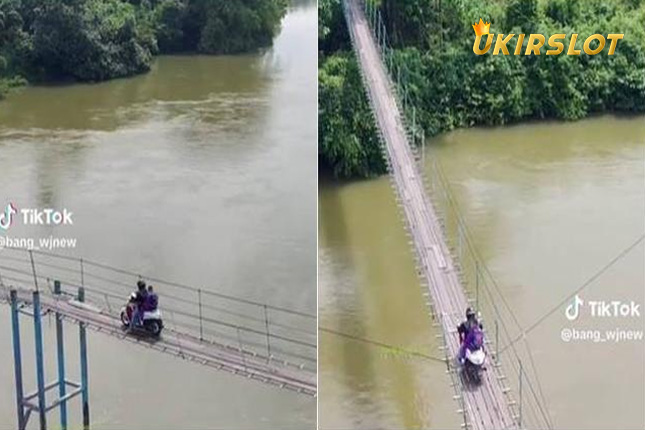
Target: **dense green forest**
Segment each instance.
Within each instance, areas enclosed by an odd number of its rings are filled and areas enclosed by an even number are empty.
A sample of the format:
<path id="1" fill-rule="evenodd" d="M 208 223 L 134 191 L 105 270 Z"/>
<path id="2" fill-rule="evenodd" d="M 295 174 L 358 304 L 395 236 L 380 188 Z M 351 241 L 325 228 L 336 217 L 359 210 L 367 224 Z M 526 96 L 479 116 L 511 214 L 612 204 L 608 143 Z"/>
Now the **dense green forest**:
<path id="1" fill-rule="evenodd" d="M 394 62 L 405 71 L 405 85 L 416 108 L 417 120 L 429 137 L 455 128 L 479 125 L 499 125 L 530 119 L 546 118 L 572 120 L 601 112 L 645 113 L 645 0 L 501 0 L 490 2 L 471 0 L 372 0 L 379 7 L 394 49 Z M 339 0 L 320 0 L 319 5 L 319 92 L 320 136 L 319 157 L 321 165 L 340 177 L 364 177 L 384 172 L 383 161 L 377 156 L 378 150 L 368 104 L 361 87 L 360 76 L 351 48 Z M 579 50 L 586 37 L 593 34 L 624 33 L 614 56 L 607 55 L 607 50 L 594 56 L 543 55 L 548 47 L 543 47 L 540 56 L 475 55 L 473 51 L 474 33 L 472 26 L 480 18 L 492 22 L 490 33 L 538 33 L 546 35 L 567 33 L 566 46 L 572 33 L 580 33 L 576 46 Z"/>
<path id="2" fill-rule="evenodd" d="M 0 0 L 0 99 L 10 87 L 30 82 L 61 80 L 96 81 L 142 73 L 149 70 L 153 56 L 160 53 L 176 53 L 185 52 L 215 54 L 238 53 L 269 45 L 278 29 L 286 10 L 286 0 Z"/>

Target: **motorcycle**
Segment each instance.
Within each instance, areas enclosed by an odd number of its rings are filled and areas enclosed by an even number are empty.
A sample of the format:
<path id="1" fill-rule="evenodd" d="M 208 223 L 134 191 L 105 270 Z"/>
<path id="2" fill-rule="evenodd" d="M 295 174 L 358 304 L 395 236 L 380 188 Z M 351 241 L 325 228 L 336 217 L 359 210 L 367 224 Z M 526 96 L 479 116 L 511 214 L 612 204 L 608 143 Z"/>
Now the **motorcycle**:
<path id="1" fill-rule="evenodd" d="M 483 332 L 480 331 L 479 328 L 475 328 L 464 338 L 465 348 L 462 365 L 462 369 L 465 379 L 477 385 L 481 385 L 481 372 L 485 369 L 484 365 L 486 358 L 486 352 L 484 351 Z"/>
<path id="2" fill-rule="evenodd" d="M 143 324 L 132 327 L 136 330 L 142 331 L 155 337 L 159 337 L 163 328 L 162 314 L 160 310 L 156 309 L 155 311 L 144 311 L 141 320 Z M 137 296 L 136 293 L 132 293 L 128 302 L 121 310 L 120 317 L 122 323 L 125 328 L 130 328 L 135 309 L 137 305 L 135 301 Z"/>
<path id="3" fill-rule="evenodd" d="M 463 370 L 466 378 L 471 381 L 476 385 L 481 385 L 481 373 L 484 369 L 483 366 L 486 358 L 486 354 L 481 347 L 477 349 L 472 351 L 470 349 L 466 349 Z"/>

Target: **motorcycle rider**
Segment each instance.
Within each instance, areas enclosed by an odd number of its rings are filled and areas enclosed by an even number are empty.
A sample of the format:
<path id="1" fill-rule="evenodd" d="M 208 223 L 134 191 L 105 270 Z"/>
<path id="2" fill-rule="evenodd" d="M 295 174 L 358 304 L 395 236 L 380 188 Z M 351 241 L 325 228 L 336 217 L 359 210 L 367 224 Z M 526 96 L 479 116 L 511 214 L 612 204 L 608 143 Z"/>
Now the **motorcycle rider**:
<path id="1" fill-rule="evenodd" d="M 143 308 L 144 312 L 152 312 L 158 309 L 158 295 L 155 293 L 152 285 L 147 286 L 147 295 L 144 304 Z"/>
<path id="2" fill-rule="evenodd" d="M 482 342 L 483 336 L 482 332 L 483 328 L 482 324 L 478 322 L 475 312 L 469 307 L 466 310 L 466 321 L 462 322 L 458 327 L 458 331 L 460 344 L 460 348 L 458 358 L 461 364 L 464 364 L 465 360 L 466 349 L 469 348 L 472 350 L 482 347 Z"/>
<path id="3" fill-rule="evenodd" d="M 133 303 L 135 304 L 129 330 L 139 325 L 142 325 L 143 315 L 143 306 L 147 299 L 148 294 L 145 281 L 139 280 L 137 283 L 137 290 L 135 298 L 133 299 Z"/>

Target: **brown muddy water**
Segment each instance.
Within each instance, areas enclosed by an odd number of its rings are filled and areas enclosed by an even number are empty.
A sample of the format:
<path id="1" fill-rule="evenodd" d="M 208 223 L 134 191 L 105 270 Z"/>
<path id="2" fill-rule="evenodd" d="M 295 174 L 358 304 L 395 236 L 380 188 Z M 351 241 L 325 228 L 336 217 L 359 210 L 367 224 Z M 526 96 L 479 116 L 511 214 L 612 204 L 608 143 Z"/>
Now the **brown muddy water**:
<path id="1" fill-rule="evenodd" d="M 427 174 L 434 156 L 440 162 L 477 247 L 523 328 L 531 325 L 581 285 L 645 232 L 645 117 L 621 118 L 606 116 L 570 123 L 534 123 L 501 128 L 458 130 L 430 141 L 425 154 Z M 322 428 L 425 428 L 458 429 L 461 423 L 443 363 L 432 359 L 441 357 L 414 266 L 413 256 L 388 178 L 342 184 L 321 180 L 319 216 L 319 307 L 320 343 L 319 347 L 320 423 Z M 572 323 L 566 319 L 563 306 L 527 335 L 544 397 L 556 429 L 640 429 L 645 423 L 645 345 L 644 340 L 615 342 L 561 341 L 562 328 L 585 330 L 644 330 L 645 282 L 645 248 L 642 242 L 579 293 L 587 301 L 634 301 L 641 304 L 640 318 L 593 318 L 588 312 Z"/>
<path id="2" fill-rule="evenodd" d="M 158 58 L 149 74 L 97 84 L 26 88 L 0 103 L 0 205 L 13 201 L 23 207 L 64 207 L 74 212 L 74 226 L 51 229 L 17 226 L 10 235 L 39 237 L 53 234 L 77 238 L 77 248 L 66 253 L 182 283 L 312 313 L 316 313 L 316 216 L 317 14 L 315 2 L 298 2 L 289 11 L 272 48 L 262 53 L 228 57 L 187 56 Z M 185 362 L 91 332 L 89 338 L 91 416 L 93 429 L 220 428 L 315 428 L 316 400 Z M 0 429 L 14 428 L 15 404 L 8 308 L 1 306 L 0 315 L 0 405 Z M 35 386 L 29 326 L 23 323 L 27 390 Z M 54 326 L 46 323 L 48 381 L 55 378 L 55 351 L 52 344 Z M 73 377 L 77 373 L 76 330 L 68 329 L 68 366 Z M 76 399 L 69 408 L 70 421 L 78 426 L 81 409 Z M 59 420 L 55 413 L 48 419 L 54 429 Z"/>

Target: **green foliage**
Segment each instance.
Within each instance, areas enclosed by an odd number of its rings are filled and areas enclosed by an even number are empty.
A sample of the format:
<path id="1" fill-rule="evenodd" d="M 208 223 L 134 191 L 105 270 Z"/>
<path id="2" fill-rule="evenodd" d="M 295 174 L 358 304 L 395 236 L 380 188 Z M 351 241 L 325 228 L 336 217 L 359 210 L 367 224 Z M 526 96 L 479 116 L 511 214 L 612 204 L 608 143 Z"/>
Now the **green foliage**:
<path id="1" fill-rule="evenodd" d="M 319 51 L 323 54 L 330 54 L 336 51 L 343 50 L 349 50 L 351 47 L 348 42 L 349 38 L 346 27 L 344 23 L 344 18 L 340 4 L 340 0 L 318 0 L 318 43 Z"/>
<path id="2" fill-rule="evenodd" d="M 538 21 L 538 0 L 509 0 L 508 4 L 506 7 L 506 28 L 510 29 L 515 27 L 519 27 L 523 33 L 529 34 L 534 33 L 535 27 Z"/>
<path id="3" fill-rule="evenodd" d="M 162 52 L 170 52 L 187 51 L 214 54 L 226 54 L 243 52 L 269 45 L 277 32 L 282 18 L 286 10 L 286 0 L 162 0 L 155 8 L 159 46 Z"/>
<path id="4" fill-rule="evenodd" d="M 47 78 L 63 78 L 70 77 L 85 81 L 96 81 L 135 74 L 149 70 L 152 56 L 150 47 L 140 36 L 134 6 L 117 0 L 91 0 L 72 2 L 63 2 L 52 0 L 43 3 L 36 13 L 33 25 L 33 46 L 36 65 Z"/>
<path id="5" fill-rule="evenodd" d="M 183 28 L 186 12 L 186 6 L 181 0 L 162 0 L 155 10 L 155 19 L 157 27 L 156 31 L 159 49 L 163 52 L 168 53 L 175 53 L 183 50 L 184 31 Z"/>
<path id="6" fill-rule="evenodd" d="M 136 74 L 149 70 L 153 55 L 158 53 L 199 52 L 211 54 L 244 52 L 270 44 L 286 11 L 286 0 L 0 0 L 0 79 L 16 76 L 27 76 L 30 81 L 59 80 L 97 81 Z"/>
<path id="7" fill-rule="evenodd" d="M 385 172 L 385 166 L 379 149 L 373 117 L 361 84 L 361 78 L 356 59 L 350 55 L 335 55 L 326 59 L 320 68 L 319 75 L 319 158 L 322 165 L 331 168 L 335 176 L 350 177 L 355 176 L 362 177 Z"/>
<path id="8" fill-rule="evenodd" d="M 576 22 L 580 15 L 581 9 L 579 2 L 573 2 L 569 0 L 549 0 L 545 8 L 545 15 L 557 23 L 561 25 L 569 26 Z"/>
<path id="9" fill-rule="evenodd" d="M 500 0 L 483 4 L 474 0 L 457 0 L 449 2 L 432 2 L 416 0 L 373 0 L 380 5 L 394 49 L 394 62 L 401 70 L 402 81 L 416 110 L 417 122 L 429 136 L 456 128 L 483 125 L 500 125 L 533 118 L 578 119 L 594 113 L 608 112 L 643 113 L 645 109 L 645 0 L 622 0 L 610 3 L 602 0 Z M 491 33 L 540 33 L 548 36 L 557 33 L 580 33 L 576 48 L 581 49 L 585 39 L 592 34 L 625 33 L 625 38 L 619 42 L 615 55 L 607 55 L 608 47 L 600 54 L 592 56 L 545 55 L 547 47 L 543 47 L 540 56 L 475 55 L 472 51 L 474 36 L 472 26 L 480 17 L 491 22 Z M 352 165 L 370 165 L 360 158 L 371 153 L 377 142 L 369 136 L 353 135 L 361 138 L 358 144 L 347 137 L 352 135 L 350 131 L 343 131 L 339 136 L 349 158 Z M 336 34 L 346 35 L 346 29 L 331 19 L 334 15 L 327 12 L 320 16 L 327 21 L 322 25 L 324 41 L 333 40 Z M 326 156 L 327 146 L 321 148 L 321 159 L 327 161 L 340 175 L 363 176 L 377 172 L 335 168 L 346 161 Z M 320 130 L 332 127 L 324 121 L 343 126 L 354 122 L 352 115 L 361 116 L 359 109 L 355 114 L 350 111 L 341 111 L 342 118 L 321 117 Z M 321 106 L 331 104 L 320 93 Z M 516 35 L 508 47 L 513 52 L 517 39 Z M 324 51 L 322 56 L 338 55 L 331 51 Z M 570 40 L 569 35 L 564 42 L 565 50 Z M 329 96 L 342 97 L 330 91 Z M 523 47 L 524 51 L 528 41 L 526 37 Z M 354 150 L 360 143 L 361 151 Z"/>
<path id="10" fill-rule="evenodd" d="M 23 78 L 18 76 L 16 77 L 8 78 L 4 78 L 0 77 L 0 100 L 4 99 L 7 93 L 8 93 L 13 89 L 18 88 L 27 84 L 26 80 Z M 1 56 L 0 59 L 1 61 Z"/>
<path id="11" fill-rule="evenodd" d="M 205 1 L 191 3 L 193 11 L 188 13 L 204 15 L 205 19 L 196 47 L 198 51 L 206 53 L 237 53 L 247 51 L 255 47 L 268 46 L 277 30 L 286 7 L 286 3 L 281 0 L 231 0 Z"/>
<path id="12" fill-rule="evenodd" d="M 357 62 L 350 49 L 349 37 L 345 25 L 340 0 L 320 0 L 318 4 L 319 10 L 319 131 L 319 162 L 323 169 L 329 169 L 336 177 L 366 177 L 386 172 L 386 167 L 381 154 L 372 113 L 361 82 L 361 77 Z"/>

